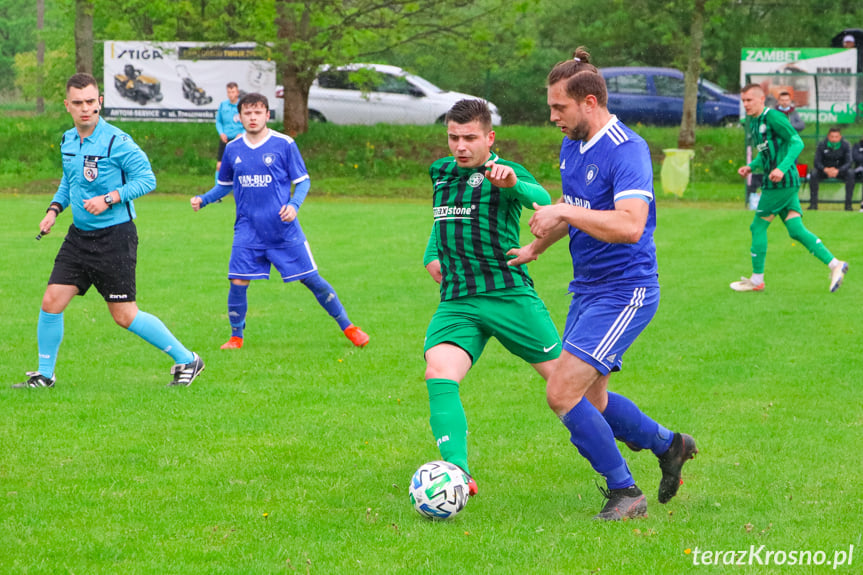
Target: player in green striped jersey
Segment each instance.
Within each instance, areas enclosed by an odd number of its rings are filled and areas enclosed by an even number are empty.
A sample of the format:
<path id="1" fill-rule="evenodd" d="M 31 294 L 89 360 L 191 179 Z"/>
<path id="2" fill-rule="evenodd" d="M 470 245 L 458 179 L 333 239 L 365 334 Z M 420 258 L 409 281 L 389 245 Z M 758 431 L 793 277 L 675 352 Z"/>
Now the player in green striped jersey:
<path id="1" fill-rule="evenodd" d="M 508 252 L 520 246 L 520 217 L 522 208 L 550 204 L 550 196 L 528 171 L 518 164 L 501 159 L 491 150 L 495 137 L 487 104 L 480 100 L 461 100 L 451 108 L 446 117 L 449 148 L 453 155 L 434 162 L 429 171 L 433 186 L 433 226 L 423 263 L 433 278 L 440 283 L 441 302 L 427 330 L 424 349 L 427 366 L 425 374 L 430 403 L 430 424 L 442 457 L 470 474 L 467 461 L 467 421 L 459 396 L 459 383 L 478 359 L 492 334 L 512 353 L 527 361 L 547 380 L 561 351 L 560 338 L 545 306 L 536 293 L 525 266 L 507 266 Z M 471 496 L 476 493 L 476 484 L 471 478 L 469 486 Z"/>
<path id="2" fill-rule="evenodd" d="M 741 100 L 747 115 L 746 129 L 758 153 L 750 163 L 739 168 L 738 174 L 745 178 L 755 171 L 764 174 L 763 192 L 750 228 L 752 235 L 751 251 L 753 275 L 731 283 L 730 287 L 736 291 L 762 291 L 764 287 L 764 270 L 767 248 L 767 229 L 775 217 L 779 215 L 792 239 L 796 240 L 830 268 L 830 293 L 839 289 L 849 264 L 835 258 L 822 242 L 803 225 L 799 194 L 800 181 L 796 166 L 796 160 L 805 145 L 783 112 L 765 107 L 765 93 L 759 84 L 748 84 L 741 92 Z"/>

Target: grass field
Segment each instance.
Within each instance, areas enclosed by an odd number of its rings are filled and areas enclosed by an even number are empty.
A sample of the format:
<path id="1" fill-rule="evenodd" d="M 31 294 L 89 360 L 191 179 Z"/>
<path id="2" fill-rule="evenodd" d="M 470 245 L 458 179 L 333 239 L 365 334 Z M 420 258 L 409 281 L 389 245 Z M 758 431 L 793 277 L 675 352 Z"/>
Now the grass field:
<path id="1" fill-rule="evenodd" d="M 154 195 L 136 201 L 141 242 L 138 271 L 139 307 L 160 317 L 186 345 L 202 354 L 208 368 L 190 388 L 168 389 L 170 358 L 113 324 L 96 291 L 74 301 L 65 315 L 66 330 L 53 390 L 9 390 L 36 362 L 36 323 L 42 292 L 68 221 L 38 243 L 33 238 L 50 196 L 0 194 L 0 316 L 5 333 L 0 374 L 0 573 L 56 574 L 247 573 L 487 574 L 827 573 L 835 566 L 695 566 L 692 550 L 824 551 L 826 560 L 854 545 L 856 554 L 836 571 L 861 572 L 861 463 L 856 451 L 863 434 L 863 353 L 862 214 L 837 212 L 806 213 L 806 222 L 838 256 L 852 262 L 847 282 L 836 294 L 829 294 L 827 268 L 789 240 L 780 224 L 771 227 L 765 293 L 736 294 L 727 285 L 749 270 L 749 211 L 660 204 L 657 238 L 663 299 L 658 315 L 628 354 L 623 371 L 612 378 L 612 388 L 630 397 L 666 426 L 693 434 L 702 453 L 684 468 L 685 485 L 668 506 L 656 503 L 659 470 L 652 454 L 624 453 L 648 499 L 650 518 L 611 525 L 590 520 L 603 503 L 594 483 L 598 477 L 570 444 L 564 428 L 546 407 L 541 378 L 493 341 L 461 387 L 470 426 L 471 465 L 481 492 L 451 523 L 422 520 L 409 505 L 406 485 L 416 466 L 438 457 L 430 430 L 421 351 L 424 331 L 437 302 L 436 288 L 420 264 L 431 218 L 426 202 L 309 198 L 300 215 L 323 276 L 334 285 L 353 320 L 373 337 L 367 349 L 354 349 L 303 287 L 274 280 L 252 284 L 245 348 L 234 353 L 217 349 L 228 336 L 225 280 L 233 217 L 231 200 L 194 214 L 183 197 Z M 565 246 L 557 245 L 530 269 L 558 327 L 564 325 L 570 267 Z"/>

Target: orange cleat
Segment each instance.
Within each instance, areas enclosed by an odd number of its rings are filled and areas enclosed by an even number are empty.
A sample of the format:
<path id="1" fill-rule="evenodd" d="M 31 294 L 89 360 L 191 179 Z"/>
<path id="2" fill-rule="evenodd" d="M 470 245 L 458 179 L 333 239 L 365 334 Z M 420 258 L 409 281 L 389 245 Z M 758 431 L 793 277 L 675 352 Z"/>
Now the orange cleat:
<path id="1" fill-rule="evenodd" d="M 370 337 L 358 327 L 354 325 L 351 325 L 344 330 L 345 335 L 356 347 L 364 347 L 369 343 Z"/>
<path id="2" fill-rule="evenodd" d="M 227 342 L 220 347 L 220 349 L 238 349 L 242 348 L 243 344 L 243 337 L 232 336 Z"/>

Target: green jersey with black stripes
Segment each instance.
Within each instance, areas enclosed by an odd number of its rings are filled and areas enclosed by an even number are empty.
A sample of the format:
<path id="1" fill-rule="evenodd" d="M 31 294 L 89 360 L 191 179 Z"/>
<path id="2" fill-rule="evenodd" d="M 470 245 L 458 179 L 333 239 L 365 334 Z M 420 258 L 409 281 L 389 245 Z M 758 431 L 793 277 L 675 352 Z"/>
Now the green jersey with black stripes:
<path id="1" fill-rule="evenodd" d="M 755 173 L 763 173 L 764 177 L 762 185 L 762 189 L 799 188 L 800 178 L 796 168 L 796 160 L 804 148 L 802 140 L 783 112 L 765 107 L 758 117 L 747 117 L 746 127 L 748 140 L 758 155 L 748 164 Z M 768 176 L 776 167 L 784 173 L 783 179 L 778 182 L 771 181 Z"/>
<path id="2" fill-rule="evenodd" d="M 429 171 L 433 186 L 433 209 L 434 223 L 424 259 L 424 266 L 436 259 L 440 260 L 442 277 L 440 293 L 442 301 L 504 288 L 534 285 L 525 266 L 507 266 L 507 251 L 520 246 L 520 219 L 522 206 L 531 208 L 534 202 L 540 205 L 549 205 L 550 196 L 529 172 L 521 165 L 501 159 L 492 152 L 488 161 L 511 167 L 519 180 L 513 188 L 497 188 L 485 178 L 485 167 L 460 168 L 452 156 L 434 162 Z"/>

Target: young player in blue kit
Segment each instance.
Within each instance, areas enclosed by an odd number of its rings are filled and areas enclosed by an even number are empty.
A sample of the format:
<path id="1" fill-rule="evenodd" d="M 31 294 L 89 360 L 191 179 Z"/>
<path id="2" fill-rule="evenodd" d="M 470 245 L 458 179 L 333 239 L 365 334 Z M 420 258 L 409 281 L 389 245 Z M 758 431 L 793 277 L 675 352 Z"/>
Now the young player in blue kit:
<path id="1" fill-rule="evenodd" d="M 552 206 L 537 206 L 529 224 L 536 238 L 531 244 L 511 251 L 511 266 L 532 261 L 550 245 L 568 234 L 575 277 L 569 286 L 573 296 L 563 334 L 563 352 L 547 385 L 547 401 L 571 434 L 571 441 L 607 483 L 606 502 L 596 519 L 617 520 L 646 516 L 646 500 L 634 480 L 614 440 L 618 438 L 634 450 L 649 449 L 658 457 L 662 475 L 659 487 L 659 501 L 664 504 L 677 494 L 683 464 L 698 452 L 691 436 L 670 431 L 646 416 L 631 400 L 607 390 L 610 373 L 621 369 L 622 356 L 654 316 L 660 299 L 653 232 L 656 225 L 651 162 L 647 143 L 608 112 L 606 85 L 584 49 L 578 48 L 574 59 L 557 64 L 547 78 L 548 102 L 553 120 L 566 136 L 561 146 L 560 163 L 564 201 Z"/>
<path id="2" fill-rule="evenodd" d="M 39 358 L 38 370 L 27 374 L 28 380 L 12 386 L 16 388 L 54 387 L 57 356 L 64 332 L 64 310 L 76 295 L 85 295 L 90 286 L 95 286 L 104 299 L 115 322 L 171 356 L 176 363 L 171 370 L 173 377 L 170 386 L 189 386 L 205 367 L 199 356 L 185 348 L 158 318 L 138 309 L 136 302 L 136 268 L 138 240 L 133 200 L 153 190 L 156 181 L 147 156 L 128 135 L 100 118 L 101 98 L 96 80 L 91 74 L 75 74 L 67 81 L 65 105 L 75 126 L 63 135 L 60 148 L 63 162 L 63 177 L 44 218 L 40 223 L 40 234 L 49 234 L 62 210 L 70 207 L 73 221 L 56 258 L 42 302 L 37 331 Z"/>
<path id="3" fill-rule="evenodd" d="M 271 265 L 277 269 L 286 283 L 298 280 L 312 292 L 321 306 L 334 318 L 346 336 L 355 346 L 364 347 L 369 341 L 369 336 L 352 323 L 332 287 L 319 274 L 308 243 L 297 218 L 297 213 L 310 188 L 310 179 L 301 155 L 293 139 L 268 128 L 269 110 L 267 98 L 253 92 L 240 99 L 237 107 L 246 134 L 227 144 L 216 186 L 204 195 L 191 198 L 192 208 L 196 211 L 233 191 L 236 203 L 236 217 L 228 277 L 230 281 L 228 309 L 232 335 L 221 349 L 237 349 L 242 347 L 247 309 L 247 290 L 251 280 L 268 279 Z"/>

